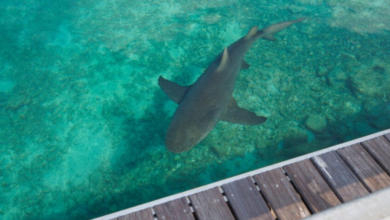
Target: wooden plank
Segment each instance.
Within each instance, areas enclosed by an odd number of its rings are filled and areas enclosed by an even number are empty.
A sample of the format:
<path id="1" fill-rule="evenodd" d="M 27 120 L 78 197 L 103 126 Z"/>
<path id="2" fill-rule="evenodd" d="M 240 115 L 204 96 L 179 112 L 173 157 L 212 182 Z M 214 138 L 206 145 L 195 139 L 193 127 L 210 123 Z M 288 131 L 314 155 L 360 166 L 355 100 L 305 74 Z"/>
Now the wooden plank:
<path id="1" fill-rule="evenodd" d="M 332 209 L 314 215 L 306 220 L 389 220 L 390 214 L 389 204 L 390 192 L 390 188 L 386 188 L 361 198 L 336 207 Z"/>
<path id="2" fill-rule="evenodd" d="M 390 141 L 390 133 L 388 133 L 384 135 L 386 139 Z"/>
<path id="3" fill-rule="evenodd" d="M 137 212 L 131 213 L 124 216 L 119 216 L 121 217 L 116 218 L 116 220 L 154 220 L 153 214 L 151 208 L 148 208 Z"/>
<path id="4" fill-rule="evenodd" d="M 337 151 L 341 157 L 363 183 L 368 190 L 372 192 L 382 189 L 390 185 L 390 178 L 368 153 L 364 149 L 360 144 L 356 144 L 351 146 L 340 149 Z"/>
<path id="5" fill-rule="evenodd" d="M 387 173 L 390 175 L 390 142 L 383 137 L 379 137 L 363 142 L 362 144 L 367 151 L 371 154 Z"/>
<path id="6" fill-rule="evenodd" d="M 314 164 L 335 193 L 336 193 L 342 202 L 347 202 L 364 196 L 370 193 L 368 191 L 360 181 L 335 151 L 332 151 L 318 156 L 313 157 L 312 160 Z"/>
<path id="7" fill-rule="evenodd" d="M 232 208 L 238 220 L 272 220 L 274 219 L 267 204 L 266 203 L 250 177 L 246 178 L 222 185 L 222 188 L 225 193 Z"/>
<path id="8" fill-rule="evenodd" d="M 315 213 L 328 209 L 337 205 L 341 204 L 341 203 L 335 194 L 317 170 L 309 159 L 301 161 L 285 166 L 285 169 L 288 175 L 296 187 L 299 193 L 303 198 L 306 202 L 307 206 Z"/>
<path id="9" fill-rule="evenodd" d="M 234 218 L 218 187 L 214 187 L 214 188 L 191 195 L 189 197 L 194 209 L 197 219 L 202 220 L 234 220 Z"/>
<path id="10" fill-rule="evenodd" d="M 281 168 L 277 168 L 254 176 L 254 178 L 269 203 L 279 219 L 283 220 L 284 219 L 290 220 L 301 219 L 311 215 L 310 213 L 291 184 L 288 180 Z"/>
<path id="11" fill-rule="evenodd" d="M 187 202 L 185 197 L 181 197 L 183 198 L 176 199 L 163 204 L 158 205 L 153 207 L 156 213 L 157 218 L 160 220 L 193 220 L 195 219 Z"/>

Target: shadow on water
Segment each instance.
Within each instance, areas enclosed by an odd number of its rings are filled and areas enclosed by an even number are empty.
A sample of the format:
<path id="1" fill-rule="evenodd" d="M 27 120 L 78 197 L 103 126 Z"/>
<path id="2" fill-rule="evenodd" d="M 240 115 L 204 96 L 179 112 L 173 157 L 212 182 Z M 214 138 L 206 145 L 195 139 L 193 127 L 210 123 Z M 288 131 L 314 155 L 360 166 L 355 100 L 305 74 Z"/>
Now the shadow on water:
<path id="1" fill-rule="evenodd" d="M 125 114 L 121 116 L 126 118 L 121 126 L 121 130 L 126 131 L 125 137 L 120 144 L 120 148 L 126 151 L 117 151 L 113 156 L 114 158 L 118 158 L 118 160 L 112 162 L 113 172 L 123 172 L 123 167 L 133 167 L 134 163 L 137 163 L 139 157 L 145 157 L 144 153 L 150 149 L 148 148 L 162 148 L 164 144 L 164 139 L 165 131 L 169 123 L 169 119 L 164 111 L 164 107 L 167 101 L 161 91 L 155 91 L 153 97 L 153 104 L 146 109 L 144 114 L 141 119 L 130 118 Z"/>

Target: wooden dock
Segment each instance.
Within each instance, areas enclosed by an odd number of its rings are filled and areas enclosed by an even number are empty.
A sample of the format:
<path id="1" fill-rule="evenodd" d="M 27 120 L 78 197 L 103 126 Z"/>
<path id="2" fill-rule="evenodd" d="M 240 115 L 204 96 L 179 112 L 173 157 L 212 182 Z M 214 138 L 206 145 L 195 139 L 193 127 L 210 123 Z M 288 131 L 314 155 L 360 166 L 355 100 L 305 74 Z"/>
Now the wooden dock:
<path id="1" fill-rule="evenodd" d="M 96 219 L 139 220 L 228 220 L 232 219 L 247 220 L 302 219 L 354 200 L 358 200 L 390 186 L 390 130 L 382 132 L 316 152 L 297 158 L 221 181 L 202 187 L 122 211 L 98 218 Z M 387 197 L 390 205 L 390 198 Z"/>

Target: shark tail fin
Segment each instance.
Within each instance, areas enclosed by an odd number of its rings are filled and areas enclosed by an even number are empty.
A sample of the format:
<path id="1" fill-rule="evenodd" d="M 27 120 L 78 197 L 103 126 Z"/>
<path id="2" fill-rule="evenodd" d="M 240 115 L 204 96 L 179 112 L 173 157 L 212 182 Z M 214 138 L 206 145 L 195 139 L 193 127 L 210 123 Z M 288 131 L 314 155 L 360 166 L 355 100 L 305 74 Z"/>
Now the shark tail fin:
<path id="1" fill-rule="evenodd" d="M 227 48 L 225 48 L 221 59 L 220 63 L 218 67 L 217 72 L 219 72 L 224 69 L 228 62 L 228 59 L 229 57 Z"/>

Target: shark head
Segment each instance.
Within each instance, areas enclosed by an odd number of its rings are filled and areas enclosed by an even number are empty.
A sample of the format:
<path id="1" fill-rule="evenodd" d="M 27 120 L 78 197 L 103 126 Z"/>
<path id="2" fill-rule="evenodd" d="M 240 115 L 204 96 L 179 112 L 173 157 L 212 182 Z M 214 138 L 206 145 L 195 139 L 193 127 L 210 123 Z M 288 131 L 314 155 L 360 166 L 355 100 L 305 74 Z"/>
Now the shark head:
<path id="1" fill-rule="evenodd" d="M 186 143 L 182 143 L 180 140 L 167 138 L 165 143 L 168 150 L 173 153 L 181 153 L 187 151 L 193 147 L 192 145 Z"/>
<path id="2" fill-rule="evenodd" d="M 202 141 L 212 129 L 217 121 L 212 122 L 211 120 L 207 120 L 207 124 L 201 123 L 195 125 L 191 123 L 184 123 L 179 120 L 172 120 L 172 121 L 167 131 L 165 143 L 167 148 L 170 152 L 177 153 L 185 152 L 189 150 Z M 180 123 L 178 124 L 175 123 Z"/>
<path id="3" fill-rule="evenodd" d="M 165 145 L 166 143 L 166 148 L 173 153 L 179 153 L 184 152 L 189 150 L 199 142 L 201 140 L 196 140 L 196 138 L 187 131 L 184 129 L 181 130 L 170 127 L 167 132 L 166 136 Z"/>

